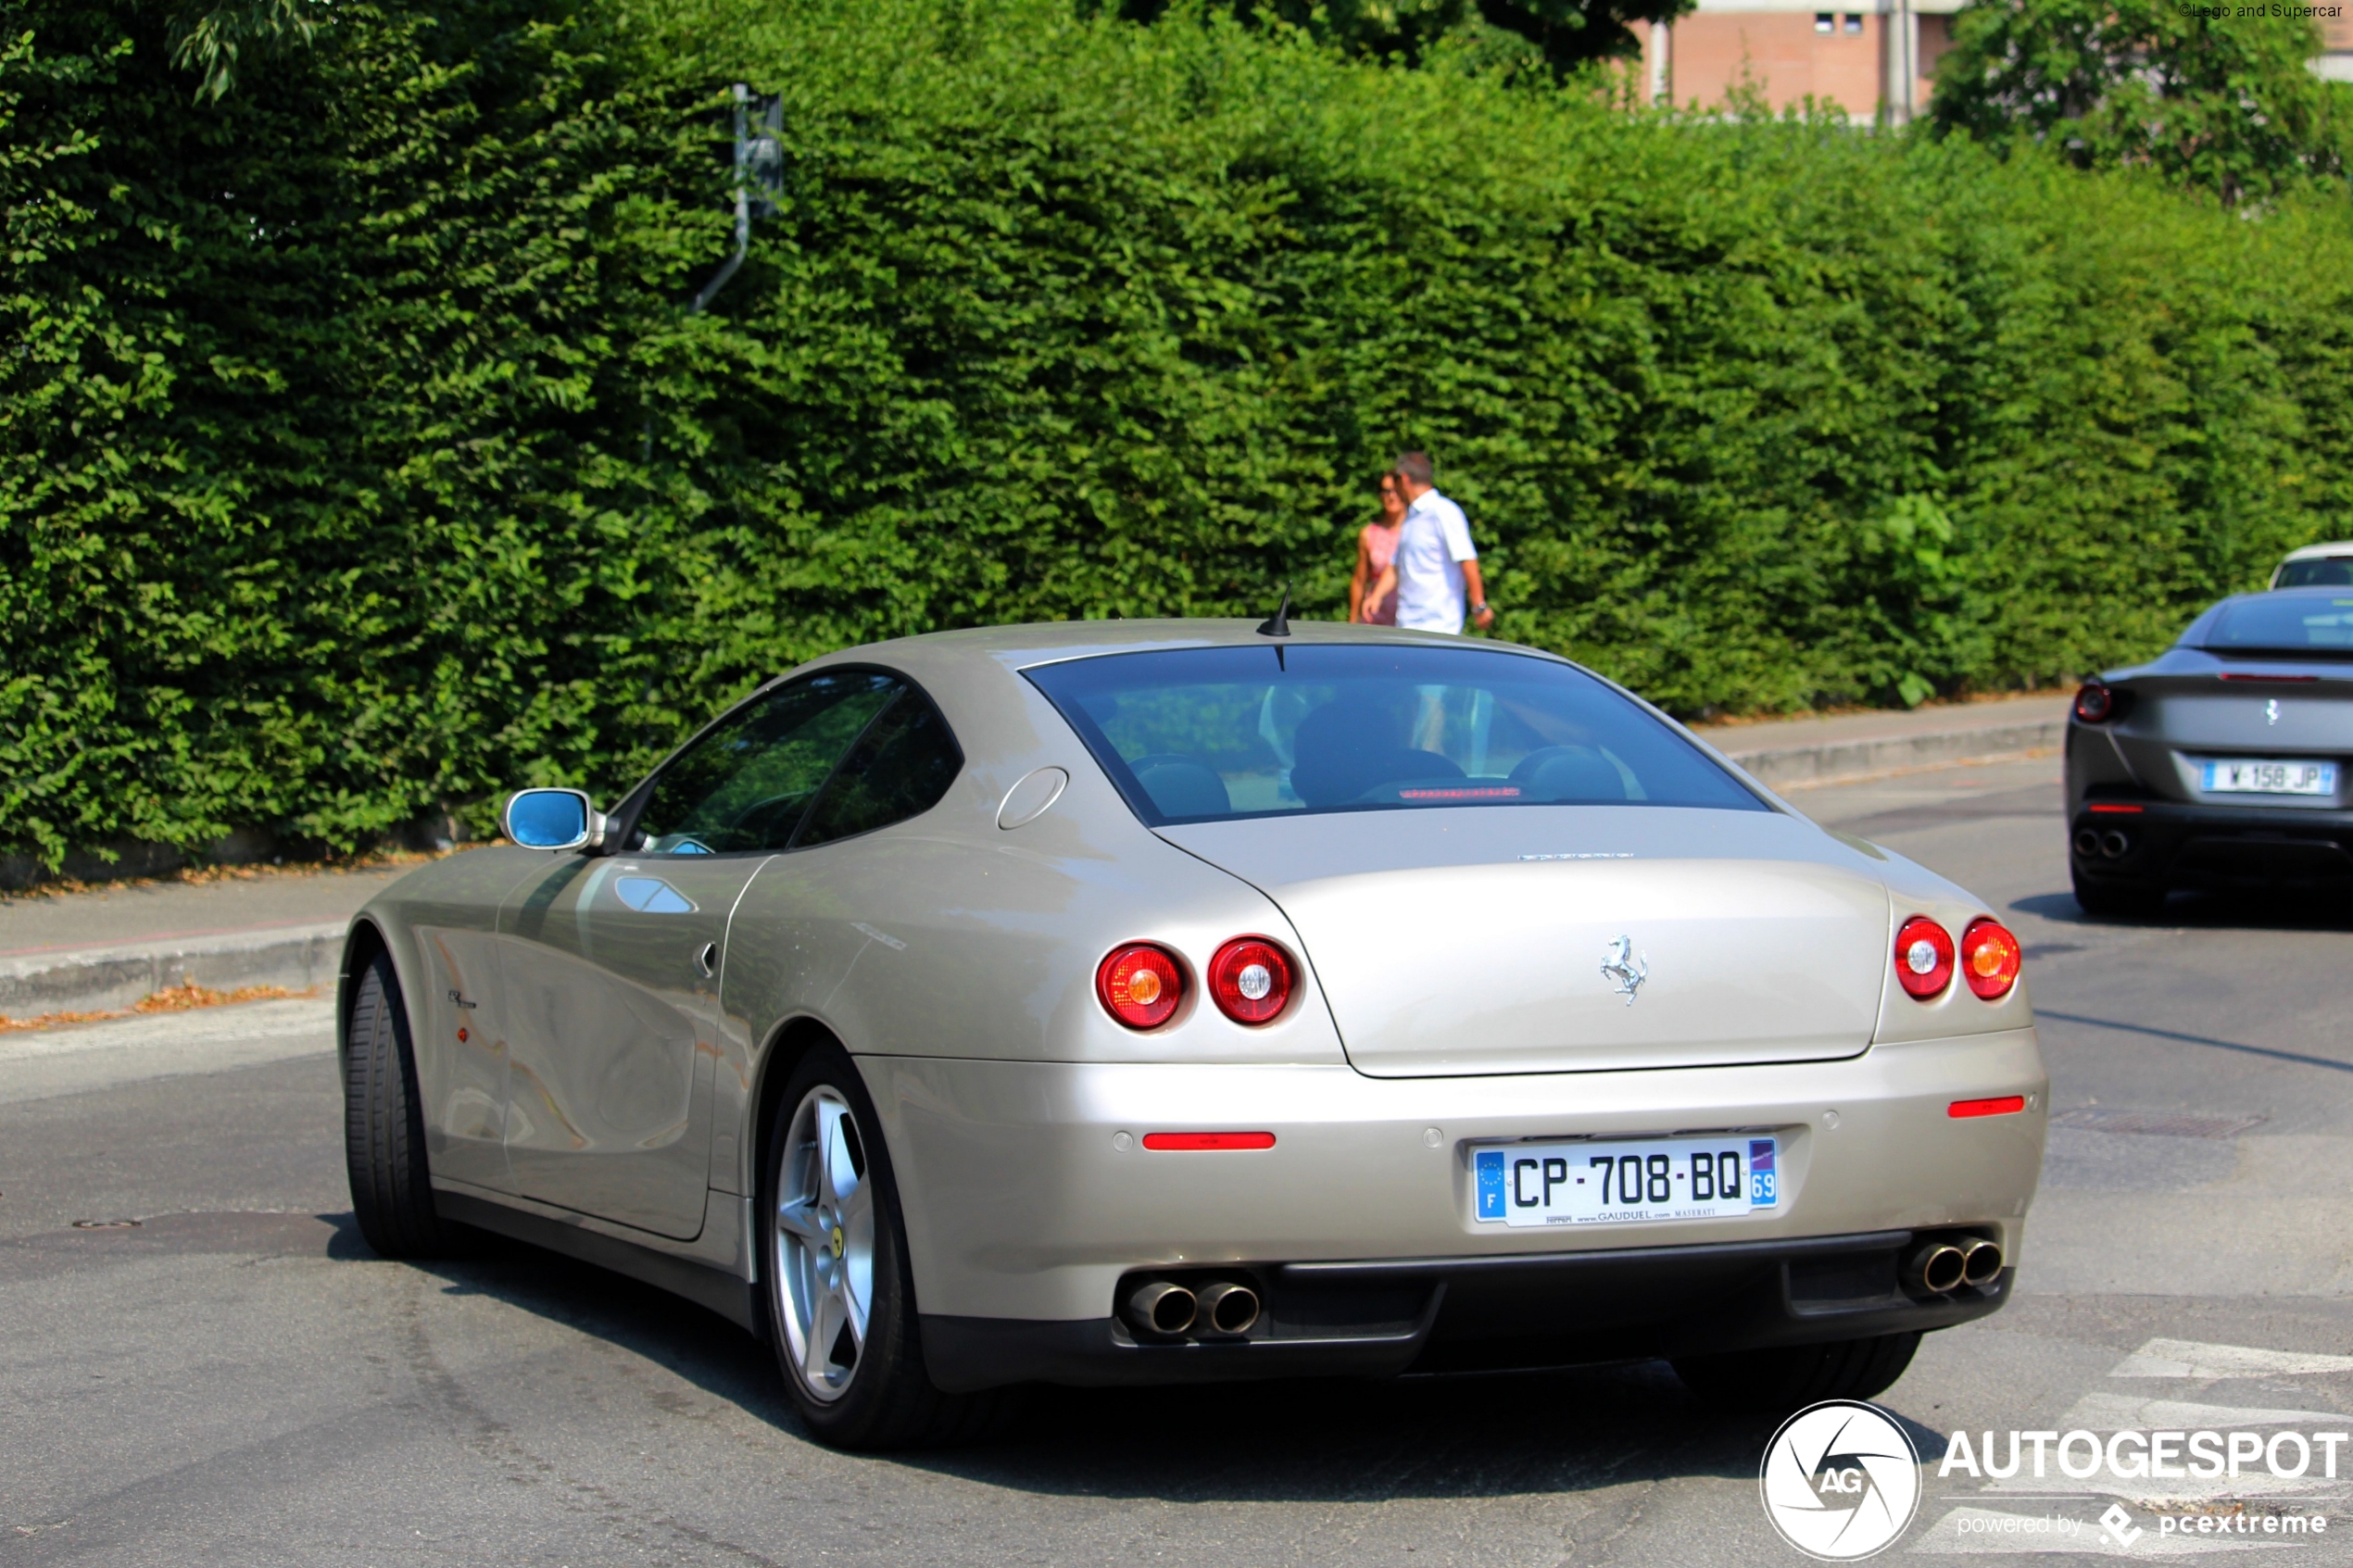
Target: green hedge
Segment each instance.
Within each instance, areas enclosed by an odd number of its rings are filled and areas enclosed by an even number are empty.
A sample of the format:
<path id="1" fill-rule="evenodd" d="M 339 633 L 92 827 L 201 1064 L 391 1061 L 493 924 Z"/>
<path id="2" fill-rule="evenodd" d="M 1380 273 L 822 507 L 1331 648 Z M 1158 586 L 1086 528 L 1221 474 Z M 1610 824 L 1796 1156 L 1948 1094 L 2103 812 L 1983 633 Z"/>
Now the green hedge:
<path id="1" fill-rule="evenodd" d="M 244 824 L 343 849 L 445 809 L 482 826 L 498 791 L 535 781 L 614 791 L 714 706 L 804 657 L 857 641 L 975 621 L 1263 611 L 1287 579 L 1313 612 L 1337 615 L 1372 472 L 1400 445 L 1428 446 L 1482 539 L 1502 634 L 1570 652 L 1684 712 L 1772 709 L 2043 682 L 2149 652 L 2211 595 L 2254 583 L 2283 547 L 2353 528 L 2353 220 L 2340 201 L 2239 219 L 2143 180 L 1818 123 L 1642 116 L 1450 69 L 1387 69 L 1225 24 L 1079 20 L 1065 1 L 845 0 L 680 5 L 457 1 L 432 13 L 340 6 L 314 44 L 245 66 L 227 99 L 195 104 L 153 6 L 36 0 L 0 47 L 0 837 L 45 857 L 125 838 L 195 847 Z M 709 316 L 681 308 L 726 252 L 719 90 L 739 78 L 786 94 L 787 197 Z"/>

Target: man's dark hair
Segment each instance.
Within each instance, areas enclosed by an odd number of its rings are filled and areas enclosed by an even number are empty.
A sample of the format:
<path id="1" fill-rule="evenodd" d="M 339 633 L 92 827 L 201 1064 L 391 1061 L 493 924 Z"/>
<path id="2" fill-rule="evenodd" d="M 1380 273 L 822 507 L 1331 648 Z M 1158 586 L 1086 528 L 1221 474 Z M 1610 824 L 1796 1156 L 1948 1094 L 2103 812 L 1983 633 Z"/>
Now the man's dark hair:
<path id="1" fill-rule="evenodd" d="M 1428 454 L 1416 450 L 1409 450 L 1400 454 L 1393 464 L 1392 472 L 1417 484 L 1427 486 L 1434 483 L 1434 465 Z"/>

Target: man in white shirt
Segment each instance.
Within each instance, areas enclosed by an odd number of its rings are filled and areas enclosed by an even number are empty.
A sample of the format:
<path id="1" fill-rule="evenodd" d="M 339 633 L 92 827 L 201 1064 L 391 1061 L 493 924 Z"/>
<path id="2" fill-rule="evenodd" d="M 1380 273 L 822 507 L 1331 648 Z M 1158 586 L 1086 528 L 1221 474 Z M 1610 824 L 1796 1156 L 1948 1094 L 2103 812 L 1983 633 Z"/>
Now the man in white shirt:
<path id="1" fill-rule="evenodd" d="M 1478 559 L 1463 508 L 1434 488 L 1434 466 L 1428 455 L 1415 450 L 1399 456 L 1393 470 L 1396 483 L 1410 505 L 1398 539 L 1391 568 L 1396 576 L 1396 623 L 1400 627 L 1461 633 L 1467 612 L 1482 631 L 1491 626 L 1494 617 L 1486 601 Z"/>

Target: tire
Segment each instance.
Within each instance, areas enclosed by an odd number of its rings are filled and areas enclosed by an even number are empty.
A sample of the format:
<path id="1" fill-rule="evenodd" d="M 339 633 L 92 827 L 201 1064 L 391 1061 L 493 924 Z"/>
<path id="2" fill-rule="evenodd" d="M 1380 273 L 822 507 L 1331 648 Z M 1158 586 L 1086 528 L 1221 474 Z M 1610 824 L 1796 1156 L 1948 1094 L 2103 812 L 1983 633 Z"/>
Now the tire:
<path id="1" fill-rule="evenodd" d="M 2079 872 L 2071 872 L 2072 891 L 2080 908 L 2087 914 L 2107 918 L 2151 918 L 2163 911 L 2169 891 L 2161 884 L 2098 881 L 2087 878 Z"/>
<path id="2" fill-rule="evenodd" d="M 1786 1414 L 1827 1399 L 1869 1399 L 1891 1386 L 1905 1373 L 1918 1348 L 1921 1335 L 1911 1332 L 1879 1337 L 1680 1359 L 1670 1363 L 1686 1386 L 1706 1402 L 1723 1409 L 1776 1415 Z"/>
<path id="3" fill-rule="evenodd" d="M 868 1451 L 975 1441 L 997 1431 L 1013 1408 L 1011 1390 L 952 1396 L 935 1387 L 925 1367 L 898 1192 L 875 1110 L 848 1055 L 829 1043 L 810 1049 L 787 1083 L 763 1146 L 760 1238 L 767 1335 L 792 1398 L 811 1435 L 831 1447 Z"/>
<path id="4" fill-rule="evenodd" d="M 348 1024 L 345 1077 L 346 1167 L 357 1223 L 363 1238 L 380 1256 L 389 1259 L 433 1257 L 447 1250 L 451 1236 L 434 1207 L 411 1034 L 390 954 L 379 949 L 359 975 Z"/>

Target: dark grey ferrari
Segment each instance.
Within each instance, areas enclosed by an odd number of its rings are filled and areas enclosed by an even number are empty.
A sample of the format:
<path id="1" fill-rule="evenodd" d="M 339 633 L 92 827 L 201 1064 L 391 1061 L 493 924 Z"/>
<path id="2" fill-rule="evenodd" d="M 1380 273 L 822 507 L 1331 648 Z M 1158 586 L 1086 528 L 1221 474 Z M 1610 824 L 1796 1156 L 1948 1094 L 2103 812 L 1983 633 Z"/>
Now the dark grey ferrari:
<path id="1" fill-rule="evenodd" d="M 2073 887 L 2080 905 L 2094 915 L 2154 914 L 2173 888 L 2295 886 L 2353 891 L 2353 799 L 2348 798 L 2347 767 L 2353 766 L 2353 588 L 2317 584 L 2226 597 L 2198 617 L 2168 651 L 2145 665 L 2106 673 L 2080 688 L 2068 731 L 2065 767 Z"/>

